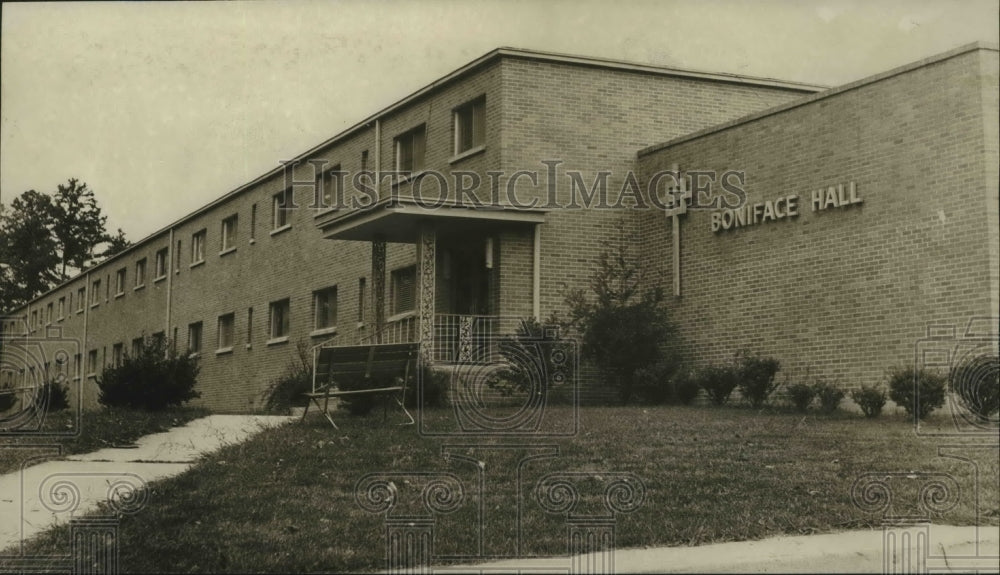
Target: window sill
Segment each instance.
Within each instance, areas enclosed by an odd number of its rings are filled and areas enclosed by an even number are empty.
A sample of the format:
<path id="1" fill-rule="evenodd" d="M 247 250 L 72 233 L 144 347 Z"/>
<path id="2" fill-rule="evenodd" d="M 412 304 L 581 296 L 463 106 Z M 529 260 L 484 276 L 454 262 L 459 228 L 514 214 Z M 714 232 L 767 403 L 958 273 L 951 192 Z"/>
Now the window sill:
<path id="1" fill-rule="evenodd" d="M 363 329 L 366 327 L 366 323 L 363 321 L 358 321 L 356 325 L 356 329 Z"/>
<path id="2" fill-rule="evenodd" d="M 274 338 L 267 340 L 266 345 L 268 346 L 286 343 L 290 340 L 288 336 L 283 336 L 281 337 Z"/>
<path id="3" fill-rule="evenodd" d="M 85 310 L 83 309 L 79 309 L 75 311 L 78 315 L 84 313 Z"/>
<path id="4" fill-rule="evenodd" d="M 245 343 L 245 349 L 249 350 L 252 349 L 252 345 L 251 343 L 247 343 L 246 345 Z"/>
<path id="5" fill-rule="evenodd" d="M 399 321 L 415 316 L 416 313 L 415 310 L 410 310 L 403 312 L 399 313 L 386 318 L 385 323 L 391 323 Z"/>
<path id="6" fill-rule="evenodd" d="M 92 303 L 91 305 L 90 303 L 90 308 L 93 309 L 99 307 L 100 303 Z"/>
<path id="7" fill-rule="evenodd" d="M 168 276 L 164 275 L 156 278 L 154 278 L 153 283 L 158 283 L 166 279 L 167 277 Z"/>
<path id="8" fill-rule="evenodd" d="M 254 245 L 256 242 L 254 238 L 250 238 L 248 242 L 250 245 Z"/>
<path id="9" fill-rule="evenodd" d="M 314 219 L 324 217 L 334 213 L 338 212 L 338 208 L 324 208 L 317 211 L 314 215 Z"/>
<path id="10" fill-rule="evenodd" d="M 215 351 L 215 355 L 218 356 L 229 354 L 233 353 L 233 347 L 232 346 L 218 349 Z"/>
<path id="11" fill-rule="evenodd" d="M 201 357 L 201 352 L 191 352 L 188 354 L 188 358 L 195 359 L 197 359 Z"/>
<path id="12" fill-rule="evenodd" d="M 95 379 L 96 377 L 96 373 L 92 372 L 90 374 L 89 372 L 86 376 L 87 379 Z"/>
<path id="13" fill-rule="evenodd" d="M 486 147 L 485 145 L 479 145 L 459 153 L 455 155 L 449 159 L 449 164 L 455 163 L 465 159 L 469 157 L 477 155 L 485 151 Z"/>
<path id="14" fill-rule="evenodd" d="M 291 224 L 287 224 L 283 226 L 270 231 L 270 236 L 274 236 L 291 229 Z"/>
<path id="15" fill-rule="evenodd" d="M 125 292 L 119 292 L 114 295 L 114 299 L 118 299 L 124 296 L 125 294 Z"/>
<path id="16" fill-rule="evenodd" d="M 141 284 L 139 285 L 134 287 L 133 290 L 133 291 L 137 291 L 141 290 L 145 288 L 145 284 Z"/>
<path id="17" fill-rule="evenodd" d="M 192 269 L 199 266 L 204 265 L 205 261 L 204 259 L 203 259 L 196 262 L 191 263 L 189 266 L 190 269 Z"/>
<path id="18" fill-rule="evenodd" d="M 219 256 L 221 257 L 231 253 L 235 252 L 237 248 L 234 246 L 235 247 L 230 247 L 219 252 Z"/>
<path id="19" fill-rule="evenodd" d="M 335 326 L 314 330 L 308 334 L 311 337 L 315 337 L 337 333 L 337 327 Z"/>

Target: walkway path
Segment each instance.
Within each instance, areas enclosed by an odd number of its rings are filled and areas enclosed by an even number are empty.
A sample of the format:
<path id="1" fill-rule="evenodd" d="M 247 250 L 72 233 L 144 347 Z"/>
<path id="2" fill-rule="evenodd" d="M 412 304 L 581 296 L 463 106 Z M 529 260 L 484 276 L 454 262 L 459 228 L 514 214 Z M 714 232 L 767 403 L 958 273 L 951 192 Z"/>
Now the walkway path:
<path id="1" fill-rule="evenodd" d="M 201 455 L 217 450 L 225 445 L 240 442 L 265 428 L 287 422 L 289 417 L 230 415 L 212 415 L 166 431 L 140 438 L 134 448 L 109 448 L 90 453 L 68 456 L 65 460 L 45 462 L 20 471 L 0 476 L 0 550 L 7 549 L 50 527 L 66 523 L 73 517 L 79 517 L 98 508 L 98 503 L 111 500 L 113 506 L 124 512 L 136 510 L 143 502 L 134 498 L 136 488 L 150 482 L 179 474 L 188 469 Z"/>

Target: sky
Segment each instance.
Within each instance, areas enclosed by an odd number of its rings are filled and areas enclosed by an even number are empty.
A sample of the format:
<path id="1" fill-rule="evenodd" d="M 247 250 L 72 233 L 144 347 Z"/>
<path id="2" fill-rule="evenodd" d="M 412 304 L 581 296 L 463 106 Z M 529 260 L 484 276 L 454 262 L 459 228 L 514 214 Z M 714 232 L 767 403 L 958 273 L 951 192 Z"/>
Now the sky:
<path id="1" fill-rule="evenodd" d="M 135 242 L 247 182 L 496 47 L 505 46 L 632 61 L 703 71 L 732 73 L 836 86 L 975 41 L 1000 42 L 1000 0 L 867 1 L 759 0 L 595 1 L 591 0 L 473 1 L 303 1 L 283 2 L 3 3 L 0 27 L 0 201 L 6 204 L 28 188 L 50 193 L 72 176 L 85 182 L 94 190 L 112 231 L 119 227 Z"/>

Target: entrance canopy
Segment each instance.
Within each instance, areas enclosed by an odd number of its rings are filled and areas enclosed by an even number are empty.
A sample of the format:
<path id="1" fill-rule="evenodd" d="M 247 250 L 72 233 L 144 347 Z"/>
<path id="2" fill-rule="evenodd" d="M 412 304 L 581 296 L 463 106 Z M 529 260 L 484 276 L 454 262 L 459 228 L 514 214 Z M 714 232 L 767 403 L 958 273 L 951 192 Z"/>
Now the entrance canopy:
<path id="1" fill-rule="evenodd" d="M 417 243 L 421 225 L 434 222 L 456 232 L 465 226 L 470 230 L 483 231 L 493 227 L 515 224 L 540 224 L 545 222 L 545 210 L 518 209 L 505 206 L 473 206 L 454 203 L 420 203 L 409 197 L 389 197 L 368 208 L 333 212 L 317 223 L 325 239 L 359 240 L 364 241 L 382 237 L 386 242 L 401 243 Z"/>

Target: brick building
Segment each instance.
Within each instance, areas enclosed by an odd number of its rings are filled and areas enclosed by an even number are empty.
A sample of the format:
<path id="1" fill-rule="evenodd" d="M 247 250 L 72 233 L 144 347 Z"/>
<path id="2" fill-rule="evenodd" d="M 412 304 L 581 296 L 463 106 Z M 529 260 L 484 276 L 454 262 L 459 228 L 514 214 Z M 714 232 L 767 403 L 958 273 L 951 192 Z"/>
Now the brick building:
<path id="1" fill-rule="evenodd" d="M 3 322 L 4 384 L 27 383 L 47 369 L 63 370 L 90 405 L 97 399 L 93 376 L 128 352 L 142 335 L 164 337 L 201 358 L 200 403 L 219 411 L 257 411 L 265 388 L 295 359 L 296 349 L 372 341 L 421 341 L 429 358 L 441 364 L 462 362 L 469 343 L 509 332 L 521 317 L 545 317 L 561 308 L 563 288 L 585 285 L 602 241 L 615 236 L 619 222 L 640 238 L 637 252 L 651 279 L 676 293 L 669 303 L 696 362 L 719 361 L 743 346 L 778 357 L 791 372 L 830 377 L 851 385 L 874 382 L 888 366 L 906 361 L 928 322 L 963 323 L 973 316 L 998 317 L 997 50 L 976 44 L 836 89 L 730 75 L 704 73 L 504 48 L 492 51 L 204 207 L 10 313 Z M 733 181 L 749 208 L 702 206 L 698 197 L 671 205 L 672 190 L 649 184 L 662 170 L 682 171 L 682 189 L 698 188 L 694 171 L 741 172 Z M 66 357 L 24 351 L 46 337 L 76 342 Z M 700 195 L 704 198 L 742 199 L 717 186 Z M 812 211 L 812 192 L 820 190 L 819 210 Z M 17 357 L 30 357 L 27 369 L 15 368 Z"/>

